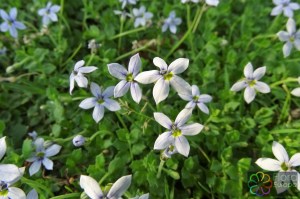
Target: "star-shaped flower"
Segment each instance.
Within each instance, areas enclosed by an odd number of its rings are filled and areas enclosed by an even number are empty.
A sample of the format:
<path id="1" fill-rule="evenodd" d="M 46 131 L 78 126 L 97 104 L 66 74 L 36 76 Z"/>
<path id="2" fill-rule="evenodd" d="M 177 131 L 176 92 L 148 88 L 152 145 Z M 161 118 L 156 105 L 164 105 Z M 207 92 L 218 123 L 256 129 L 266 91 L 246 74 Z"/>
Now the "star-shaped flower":
<path id="1" fill-rule="evenodd" d="M 153 16 L 154 15 L 150 12 L 146 12 L 146 10 L 145 6 L 141 6 L 139 9 L 135 8 L 133 10 L 133 14 L 135 18 L 134 27 L 143 26 L 145 26 L 148 21 L 150 21 L 150 20 Z"/>
<path id="2" fill-rule="evenodd" d="M 182 23 L 182 19 L 180 18 L 176 18 L 176 14 L 175 11 L 171 11 L 167 19 L 164 20 L 164 23 L 162 27 L 162 32 L 166 32 L 169 27 L 169 29 L 174 35 L 177 31 L 177 26 L 181 24 Z"/>
<path id="3" fill-rule="evenodd" d="M 103 192 L 100 187 L 97 181 L 95 180 L 91 177 L 85 175 L 81 175 L 80 178 L 80 184 L 81 188 L 83 188 L 85 193 L 92 199 L 104 199 L 102 198 L 109 199 L 119 199 L 129 187 L 131 183 L 132 176 L 130 175 L 124 176 L 119 179 L 113 184 L 108 192 L 108 193 Z"/>
<path id="4" fill-rule="evenodd" d="M 288 184 L 291 180 L 290 178 L 292 174 L 298 176 L 298 181 L 294 181 L 293 183 L 298 186 L 299 191 L 300 189 L 300 185 L 299 181 L 300 177 L 298 173 L 294 168 L 300 165 L 300 153 L 297 153 L 292 156 L 290 160 L 289 157 L 284 147 L 279 143 L 274 141 L 272 145 L 272 149 L 274 156 L 278 159 L 264 158 L 259 158 L 255 163 L 260 167 L 265 170 L 272 171 L 278 171 L 279 176 L 276 178 L 281 181 L 282 177 L 279 177 L 285 175 L 285 183 L 287 183 Z M 278 193 L 280 193 L 284 191 L 289 187 L 285 186 L 284 186 L 279 189 L 277 189 Z"/>
<path id="5" fill-rule="evenodd" d="M 2 32 L 6 32 L 9 31 L 11 36 L 17 39 L 18 35 L 17 29 L 23 30 L 27 27 L 21 22 L 16 20 L 17 14 L 17 10 L 16 8 L 12 8 L 9 13 L 8 15 L 4 10 L 0 9 L 0 14 L 1 18 L 5 21 L 0 25 L 0 29 Z"/>
<path id="6" fill-rule="evenodd" d="M 122 3 L 122 9 L 124 9 L 127 4 L 134 4 L 135 5 L 137 1 L 138 0 L 120 0 L 118 1 Z"/>
<path id="7" fill-rule="evenodd" d="M 236 92 L 241 90 L 245 88 L 244 97 L 245 101 L 249 104 L 253 101 L 256 95 L 256 92 L 266 93 L 270 93 L 270 88 L 266 83 L 259 81 L 264 75 L 266 71 L 266 66 L 257 68 L 253 73 L 253 67 L 251 63 L 250 62 L 245 66 L 244 71 L 245 78 L 243 80 L 239 81 L 232 86 L 230 90 Z"/>
<path id="8" fill-rule="evenodd" d="M 183 72 L 188 68 L 189 60 L 185 58 L 179 58 L 174 61 L 168 66 L 164 60 L 156 56 L 153 60 L 154 65 L 158 67 L 161 70 L 154 70 L 143 72 L 136 76 L 135 80 L 140 83 L 147 84 L 156 82 L 153 91 L 153 96 L 156 103 L 157 104 L 166 99 L 169 93 L 169 89 L 170 85 L 180 94 L 185 94 L 189 92 L 190 85 L 187 82 L 177 75 Z"/>
<path id="9" fill-rule="evenodd" d="M 203 112 L 207 114 L 209 114 L 209 110 L 205 103 L 207 103 L 211 102 L 212 98 L 210 95 L 204 94 L 200 94 L 200 92 L 198 86 L 194 85 L 193 84 L 190 90 L 192 91 L 187 95 L 178 94 L 184 100 L 189 101 L 185 108 L 190 108 L 194 109 L 196 105 L 197 105 L 199 109 Z"/>
<path id="10" fill-rule="evenodd" d="M 54 22 L 56 22 L 58 20 L 57 15 L 56 13 L 60 10 L 60 6 L 56 5 L 52 5 L 52 3 L 50 2 L 48 2 L 45 8 L 39 9 L 38 11 L 38 15 L 42 16 L 43 17 L 42 19 L 43 25 L 47 26 L 51 21 Z"/>
<path id="11" fill-rule="evenodd" d="M 167 129 L 167 131 L 161 134 L 156 140 L 154 145 L 154 149 L 157 150 L 162 150 L 167 148 L 171 145 L 174 145 L 179 153 L 187 157 L 189 153 L 190 149 L 190 146 L 185 136 L 189 136 L 196 135 L 203 129 L 203 125 L 202 125 L 198 123 L 189 124 L 185 124 L 191 116 L 192 114 L 192 109 L 183 109 L 178 115 L 175 120 L 175 122 L 172 122 L 167 116 L 162 113 L 156 112 L 154 115 L 155 120 L 161 125 Z"/>
<path id="12" fill-rule="evenodd" d="M 94 66 L 88 66 L 84 67 L 84 61 L 82 60 L 80 61 L 79 61 L 75 64 L 74 69 L 71 74 L 69 78 L 70 84 L 70 94 L 72 94 L 72 90 L 74 89 L 74 85 L 75 81 L 79 87 L 83 87 L 86 88 L 88 84 L 88 80 L 87 79 L 84 75 L 84 74 L 93 72 L 94 71 L 98 68 Z"/>
<path id="13" fill-rule="evenodd" d="M 126 94 L 130 88 L 132 98 L 135 102 L 139 103 L 141 99 L 142 95 L 142 93 L 141 89 L 135 79 L 138 74 L 140 70 L 141 65 L 141 61 L 138 53 L 130 58 L 128 69 L 128 70 L 123 66 L 117 63 L 114 63 L 108 64 L 108 69 L 110 74 L 115 77 L 121 80 L 116 86 L 114 90 L 114 96 L 115 98 L 120 97 Z"/>
<path id="14" fill-rule="evenodd" d="M 276 6 L 276 7 L 272 9 L 271 15 L 274 16 L 276 16 L 282 13 L 287 17 L 292 18 L 293 16 L 293 11 L 296 10 L 300 9 L 300 5 L 298 3 L 294 3 L 289 0 L 273 0 L 273 2 Z"/>
<path id="15" fill-rule="evenodd" d="M 114 86 L 111 86 L 106 89 L 102 92 L 102 90 L 99 86 L 99 85 L 93 82 L 91 84 L 91 91 L 94 96 L 95 97 L 91 97 L 84 100 L 80 103 L 79 107 L 85 109 L 90 109 L 94 107 L 93 114 L 93 118 L 97 123 L 103 118 L 104 114 L 104 107 L 111 111 L 116 111 L 120 110 L 120 106 L 118 102 L 109 98 L 113 96 L 113 92 L 115 88 Z"/>
<path id="16" fill-rule="evenodd" d="M 291 18 L 289 18 L 286 25 L 287 29 L 287 33 L 286 31 L 281 31 L 277 33 L 277 35 L 280 41 L 286 42 L 283 47 L 283 51 L 284 57 L 285 57 L 289 56 L 294 45 L 297 50 L 300 50 L 300 30 L 296 31 L 296 25 L 295 21 Z"/>

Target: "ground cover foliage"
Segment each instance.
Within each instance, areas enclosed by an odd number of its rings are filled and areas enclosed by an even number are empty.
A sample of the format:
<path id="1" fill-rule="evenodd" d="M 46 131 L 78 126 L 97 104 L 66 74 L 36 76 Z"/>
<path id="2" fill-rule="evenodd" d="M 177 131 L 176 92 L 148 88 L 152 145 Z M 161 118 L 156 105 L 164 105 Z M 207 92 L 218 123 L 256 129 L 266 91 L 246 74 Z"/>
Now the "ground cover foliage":
<path id="1" fill-rule="evenodd" d="M 112 184 L 123 176 L 132 175 L 131 183 L 122 198 L 131 198 L 149 193 L 151 198 L 243 198 L 251 196 L 248 185 L 249 172 L 264 171 L 255 162 L 262 157 L 273 158 L 272 143 L 276 141 L 284 146 L 290 156 L 299 152 L 300 104 L 299 98 L 291 93 L 299 84 L 297 79 L 300 73 L 299 51 L 294 47 L 288 56 L 284 56 L 282 48 L 284 43 L 279 40 L 277 33 L 285 30 L 288 18 L 282 14 L 271 16 L 270 14 L 275 5 L 272 1 L 250 0 L 221 0 L 217 6 L 211 6 L 204 3 L 183 3 L 179 0 L 157 1 L 140 0 L 133 4 L 128 3 L 124 8 L 118 0 L 107 1 L 85 0 L 53 0 L 51 4 L 60 6 L 57 16 L 57 21 L 52 21 L 45 27 L 42 23 L 42 17 L 38 15 L 38 10 L 45 7 L 49 1 L 36 1 L 6 0 L 1 3 L 1 8 L 7 12 L 14 7 L 18 10 L 17 20 L 25 24 L 26 29 L 18 30 L 18 35 L 15 39 L 9 32 L 0 32 L 0 48 L 5 50 L 1 51 L 0 60 L 0 138 L 4 137 L 7 145 L 6 153 L 0 164 L 13 164 L 20 168 L 25 166 L 25 172 L 14 186 L 20 188 L 26 193 L 35 188 L 40 199 L 87 198 L 80 184 L 80 175 L 93 177 L 100 185 L 102 189 L 108 191 Z M 92 96 L 90 86 L 93 81 L 104 88 L 117 85 L 120 80 L 111 75 L 107 65 L 113 63 L 119 63 L 127 69 L 130 58 L 138 53 L 141 60 L 141 71 L 157 70 L 152 59 L 160 56 L 168 65 L 178 58 L 185 58 L 189 59 L 188 68 L 178 75 L 191 85 L 197 85 L 201 93 L 212 96 L 212 101 L 206 104 L 209 110 L 209 115 L 195 107 L 187 123 L 199 123 L 204 126 L 199 134 L 186 137 L 191 147 L 187 157 L 177 152 L 168 158 L 162 158 L 163 150 L 154 150 L 154 144 L 157 138 L 166 129 L 155 120 L 154 113 L 161 112 L 174 121 L 187 104 L 171 86 L 168 98 L 157 104 L 152 95 L 153 84 L 140 84 L 142 95 L 140 102 L 136 104 L 129 92 L 122 97 L 114 98 L 120 105 L 120 110 L 112 112 L 106 109 L 103 118 L 97 123 L 92 116 L 93 109 L 85 110 L 78 106 L 83 100 Z M 244 99 L 243 92 L 231 92 L 232 85 L 244 77 L 244 68 L 250 61 L 255 69 L 266 65 L 266 72 L 262 79 L 272 90 L 268 93 L 257 93 L 255 99 L 249 104 Z M 27 133 L 37 131 L 37 137 L 45 140 L 43 147 L 50 147 L 55 144 L 61 146 L 58 154 L 49 157 L 54 163 L 53 170 L 47 170 L 44 166 L 31 176 L 29 170 L 32 161 L 28 161 L 36 152 L 36 138 Z M 85 61 L 84 66 L 94 66 L 98 68 L 86 76 L 89 82 L 87 88 L 79 88 L 76 82 L 71 96 L 69 78 L 76 63 L 81 60 Z M 142 6 L 154 16 L 143 26 L 135 27 L 135 17 L 125 17 L 115 14 L 115 10 L 123 10 L 132 14 L 133 10 Z M 163 22 L 173 10 L 182 21 L 173 34 L 170 30 L 162 31 Z M 290 188 L 283 193 L 286 197 L 299 196 L 298 186 Z M 75 146 L 72 141 L 76 135 L 82 135 L 85 139 L 84 144 Z M 298 29 L 300 25 L 300 11 L 295 9 L 293 18 Z"/>

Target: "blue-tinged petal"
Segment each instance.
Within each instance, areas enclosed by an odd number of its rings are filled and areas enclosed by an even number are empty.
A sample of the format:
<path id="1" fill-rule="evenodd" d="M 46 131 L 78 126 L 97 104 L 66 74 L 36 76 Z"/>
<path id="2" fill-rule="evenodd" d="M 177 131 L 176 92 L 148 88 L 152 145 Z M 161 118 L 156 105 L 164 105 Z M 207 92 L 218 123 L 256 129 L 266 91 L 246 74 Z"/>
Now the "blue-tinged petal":
<path id="1" fill-rule="evenodd" d="M 81 175 L 80 178 L 80 185 L 83 190 L 84 188 L 84 192 L 92 199 L 98 199 L 103 197 L 103 193 L 97 181 L 90 177 L 89 176 Z"/>
<path id="2" fill-rule="evenodd" d="M 51 20 L 51 21 L 55 22 L 58 21 L 57 15 L 55 13 L 51 13 L 48 15 Z"/>
<path id="3" fill-rule="evenodd" d="M 244 69 L 244 74 L 247 79 L 252 79 L 253 77 L 253 67 L 251 63 L 250 62 L 248 63 L 247 64 Z"/>
<path id="4" fill-rule="evenodd" d="M 167 70 L 168 68 L 168 66 L 164 60 L 158 57 L 155 57 L 153 60 L 153 64 L 158 67 L 162 70 Z"/>
<path id="5" fill-rule="evenodd" d="M 90 97 L 92 98 L 88 98 L 82 101 L 79 105 L 79 107 L 85 109 L 89 109 L 95 107 L 95 106 L 97 103 L 97 99 L 94 97 Z"/>
<path id="6" fill-rule="evenodd" d="M 104 115 L 104 106 L 100 105 L 101 104 L 96 104 L 96 105 L 93 111 L 93 118 L 97 124 L 103 117 Z"/>
<path id="7" fill-rule="evenodd" d="M 110 190 L 107 195 L 107 197 L 113 199 L 117 199 L 121 197 L 129 187 L 131 183 L 132 177 L 132 175 L 126 175 L 128 176 L 124 176 L 117 180 L 112 186 Z"/>
<path id="8" fill-rule="evenodd" d="M 47 26 L 51 21 L 48 15 L 44 15 L 42 19 L 42 21 L 43 25 Z"/>
<path id="9" fill-rule="evenodd" d="M 55 12 L 55 13 L 59 11 L 60 10 L 60 6 L 56 5 L 54 5 L 50 8 L 50 12 Z"/>
<path id="10" fill-rule="evenodd" d="M 248 104 L 251 103 L 254 99 L 256 95 L 255 89 L 249 86 L 247 86 L 244 92 L 244 98 L 245 100 Z"/>
<path id="11" fill-rule="evenodd" d="M 177 127 L 180 127 L 186 123 L 191 116 L 192 114 L 192 109 L 186 108 L 182 110 L 177 116 L 175 120 L 175 125 L 176 123 Z"/>
<path id="12" fill-rule="evenodd" d="M 45 150 L 45 157 L 51 157 L 57 155 L 60 151 L 62 147 L 63 146 L 61 146 L 57 144 L 54 144 L 52 145 Z"/>
<path id="13" fill-rule="evenodd" d="M 289 18 L 293 18 L 293 10 L 289 7 L 284 7 L 283 10 L 284 15 Z"/>
<path id="14" fill-rule="evenodd" d="M 183 94 L 177 94 L 181 97 L 180 98 L 186 101 L 192 101 L 193 99 L 193 98 L 192 94 L 187 94 L 189 95 Z"/>
<path id="15" fill-rule="evenodd" d="M 4 10 L 0 9 L 0 15 L 2 19 L 6 21 L 10 20 L 9 16 L 8 15 Z"/>
<path id="16" fill-rule="evenodd" d="M 30 167 L 29 170 L 29 172 L 30 176 L 34 175 L 36 173 L 40 170 L 42 162 L 43 161 L 39 160 L 34 162 L 33 162 Z"/>
<path id="17" fill-rule="evenodd" d="M 191 88 L 192 92 L 192 96 L 196 96 L 200 95 L 200 91 L 198 87 L 199 86 L 194 85 L 193 84 Z"/>
<path id="18" fill-rule="evenodd" d="M 16 21 L 15 20 L 14 24 L 16 28 L 21 30 L 26 29 L 26 27 L 22 22 Z"/>
<path id="19" fill-rule="evenodd" d="M 11 164 L 0 164 L 0 181 L 9 182 L 10 182 L 17 178 L 21 175 L 19 168 L 15 165 Z"/>
<path id="20" fill-rule="evenodd" d="M 10 14 L 9 12 L 10 18 L 15 20 L 17 16 L 17 10 L 14 6 L 14 8 L 10 9 Z"/>
<path id="21" fill-rule="evenodd" d="M 149 199 L 149 193 L 141 195 L 138 199 Z"/>
<path id="22" fill-rule="evenodd" d="M 288 42 L 285 43 L 283 47 L 283 53 L 285 58 L 289 56 L 293 47 L 292 43 L 288 41 Z"/>
<path id="23" fill-rule="evenodd" d="M 43 158 L 42 163 L 47 170 L 53 170 L 53 161 L 47 158 Z"/>
<path id="24" fill-rule="evenodd" d="M 296 10 L 300 9 L 300 5 L 297 3 L 295 3 L 291 2 L 290 4 L 289 2 L 289 6 L 292 10 Z"/>
<path id="25" fill-rule="evenodd" d="M 255 70 L 253 74 L 253 78 L 257 80 L 261 79 L 265 74 L 266 70 L 266 66 L 262 66 L 264 67 L 260 67 Z"/>
<path id="26" fill-rule="evenodd" d="M 248 85 L 246 81 L 242 80 L 242 81 L 237 82 L 232 86 L 230 90 L 236 92 L 237 92 L 243 89 Z"/>
<path id="27" fill-rule="evenodd" d="M 20 169 L 19 167 L 19 175 L 14 179 L 8 182 L 7 183 L 8 186 L 11 186 L 12 185 L 21 179 L 25 172 L 25 167 L 21 167 Z"/>
<path id="28" fill-rule="evenodd" d="M 115 86 L 111 86 L 109 87 L 108 87 L 103 91 L 102 96 L 104 98 L 108 98 L 114 95 L 114 90 Z"/>
<path id="29" fill-rule="evenodd" d="M 141 89 L 137 83 L 133 82 L 132 84 L 131 82 L 130 88 L 132 99 L 137 103 L 139 103 L 142 97 L 142 93 Z"/>
<path id="30" fill-rule="evenodd" d="M 36 151 L 39 152 L 43 151 L 44 149 L 44 139 L 42 138 L 37 138 L 34 142 L 35 148 L 36 146 Z"/>
<path id="31" fill-rule="evenodd" d="M 10 26 L 9 26 L 7 22 L 3 22 L 2 24 L 1 22 L 0 29 L 3 33 L 4 32 L 8 31 Z"/>
<path id="32" fill-rule="evenodd" d="M 218 6 L 219 2 L 219 0 L 206 0 L 206 3 L 211 6 Z"/>
<path id="33" fill-rule="evenodd" d="M 154 115 L 155 120 L 161 125 L 167 129 L 171 129 L 172 123 L 172 121 L 164 114 L 159 112 L 155 112 Z"/>
<path id="34" fill-rule="evenodd" d="M 199 102 L 201 103 L 197 103 L 198 108 L 203 112 L 207 114 L 209 114 L 209 110 L 207 106 L 203 103 Z"/>
<path id="35" fill-rule="evenodd" d="M 118 102 L 114 100 L 107 98 L 102 105 L 108 109 L 108 110 L 113 111 L 117 111 L 121 109 L 121 108 Z"/>
<path id="36" fill-rule="evenodd" d="M 85 65 L 83 64 L 85 63 L 84 60 L 81 60 L 77 62 L 76 63 L 74 66 L 74 71 L 78 71 L 79 68 Z"/>
<path id="37" fill-rule="evenodd" d="M 113 76 L 119 79 L 123 79 L 122 80 L 126 79 L 126 75 L 128 74 L 128 71 L 121 65 L 117 63 L 112 63 L 107 65 L 108 67 L 109 73 Z"/>
<path id="38" fill-rule="evenodd" d="M 212 97 L 210 95 L 206 94 L 203 94 L 199 96 L 198 101 L 204 103 L 208 103 L 212 101 Z"/>
<path id="39" fill-rule="evenodd" d="M 175 60 L 169 65 L 168 70 L 168 71 L 173 73 L 174 74 L 179 74 L 185 71 L 188 67 L 189 63 L 189 59 L 185 58 L 179 58 Z"/>
<path id="40" fill-rule="evenodd" d="M 169 29 L 170 27 L 170 30 L 174 35 L 177 31 L 177 26 L 173 24 L 170 24 Z"/>
<path id="41" fill-rule="evenodd" d="M 130 58 L 128 70 L 129 73 L 133 74 L 133 78 L 134 77 L 139 73 L 141 65 L 141 60 L 139 55 L 138 53 L 136 54 Z"/>
<path id="42" fill-rule="evenodd" d="M 38 15 L 42 16 L 45 15 L 47 10 L 44 8 L 38 10 Z"/>
<path id="43" fill-rule="evenodd" d="M 191 92 L 191 87 L 185 80 L 180 77 L 176 75 L 173 75 L 173 76 L 170 81 L 170 83 L 172 87 L 178 94 L 185 95 L 189 95 Z"/>
<path id="44" fill-rule="evenodd" d="M 254 88 L 258 91 L 262 93 L 269 93 L 271 91 L 269 86 L 265 83 L 263 82 L 257 81 L 255 85 L 254 84 Z"/>
<path id="45" fill-rule="evenodd" d="M 179 136 L 175 138 L 175 146 L 178 151 L 178 153 L 179 153 L 185 156 L 185 157 L 189 157 L 188 156 L 190 150 L 190 146 L 187 140 L 184 136 Z"/>
<path id="46" fill-rule="evenodd" d="M 123 80 L 121 81 L 115 86 L 114 91 L 114 96 L 115 98 L 120 97 L 126 94 L 128 91 L 130 87 L 130 82 L 125 81 L 127 80 Z"/>
<path id="47" fill-rule="evenodd" d="M 27 195 L 26 199 L 38 199 L 38 194 L 36 190 L 34 189 L 32 189 Z"/>
<path id="48" fill-rule="evenodd" d="M 167 30 L 169 25 L 166 23 L 164 23 L 162 27 L 162 32 L 166 32 L 166 30 Z"/>
<path id="49" fill-rule="evenodd" d="M 191 101 L 187 103 L 185 107 L 186 108 L 190 109 L 194 109 L 196 105 L 197 104 L 193 101 Z"/>
<path id="50" fill-rule="evenodd" d="M 288 32 L 284 31 L 279 31 L 277 34 L 278 37 L 280 41 L 285 41 L 283 42 L 289 41 L 290 37 L 290 34 Z"/>
<path id="51" fill-rule="evenodd" d="M 74 78 L 78 86 L 81 87 L 86 88 L 88 84 L 88 81 L 86 77 L 85 77 L 80 73 L 78 73 Z"/>
<path id="52" fill-rule="evenodd" d="M 156 103 L 157 104 L 166 99 L 169 93 L 170 86 L 169 85 L 169 81 L 165 81 L 164 78 L 160 78 L 155 84 L 153 90 L 153 96 Z"/>
<path id="53" fill-rule="evenodd" d="M 26 199 L 26 196 L 23 190 L 20 189 L 15 187 L 9 187 L 8 190 L 8 199 Z"/>
<path id="54" fill-rule="evenodd" d="M 3 158 L 6 152 L 7 147 L 5 139 L 7 137 L 2 137 L 0 140 L 0 160 Z"/>
<path id="55" fill-rule="evenodd" d="M 269 158 L 259 158 L 255 163 L 260 167 L 265 170 L 270 171 L 277 171 L 281 170 L 281 162 L 280 162 L 277 160 Z"/>
<path id="56" fill-rule="evenodd" d="M 280 5 L 276 6 L 276 7 L 272 9 L 271 14 L 271 16 L 276 16 L 282 13 L 283 9 L 283 6 L 281 5 Z"/>
<path id="57" fill-rule="evenodd" d="M 183 135 L 187 135 L 190 136 L 199 134 L 202 130 L 204 126 L 198 123 L 194 123 L 192 124 L 184 125 L 180 127 L 180 129 Z"/>
<path id="58" fill-rule="evenodd" d="M 294 41 L 294 45 L 299 52 L 300 50 L 300 37 L 299 39 L 295 39 Z"/>
<path id="59" fill-rule="evenodd" d="M 175 18 L 174 20 L 174 24 L 177 26 L 181 24 L 182 23 L 182 19 L 180 18 Z"/>
<path id="60" fill-rule="evenodd" d="M 286 163 L 289 162 L 289 157 L 286 150 L 285 149 L 281 144 L 275 141 L 273 141 L 272 146 L 272 151 L 274 155 L 281 163 L 286 162 Z"/>
<path id="61" fill-rule="evenodd" d="M 286 26 L 287 30 L 290 35 L 294 34 L 296 31 L 296 22 L 293 20 L 295 19 L 289 18 L 287 23 Z"/>
<path id="62" fill-rule="evenodd" d="M 96 70 L 98 68 L 94 66 L 87 66 L 85 67 L 80 67 L 78 70 L 79 72 L 84 73 L 90 73 Z"/>
<path id="63" fill-rule="evenodd" d="M 102 91 L 99 85 L 93 82 L 92 81 L 90 88 L 91 91 L 94 96 L 98 98 L 101 97 L 102 93 Z"/>
<path id="64" fill-rule="evenodd" d="M 18 33 L 16 28 L 14 27 L 16 26 L 10 26 L 9 29 L 10 35 L 15 38 L 19 37 L 18 36 Z"/>
<path id="65" fill-rule="evenodd" d="M 142 72 L 137 75 L 134 79 L 136 81 L 143 84 L 149 84 L 155 82 L 160 78 L 163 76 L 159 73 L 160 72 L 156 70 L 152 70 L 150 71 Z"/>

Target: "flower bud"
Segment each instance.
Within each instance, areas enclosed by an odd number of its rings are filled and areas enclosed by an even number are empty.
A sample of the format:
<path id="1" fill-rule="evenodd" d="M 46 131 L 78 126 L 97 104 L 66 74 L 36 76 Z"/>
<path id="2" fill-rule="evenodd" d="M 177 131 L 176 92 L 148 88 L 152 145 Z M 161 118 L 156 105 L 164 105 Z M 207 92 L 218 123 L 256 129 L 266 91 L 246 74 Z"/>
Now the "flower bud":
<path id="1" fill-rule="evenodd" d="M 79 147 L 83 145 L 84 145 L 85 141 L 85 139 L 82 135 L 78 135 L 74 137 L 73 140 L 73 145 L 77 147 Z"/>

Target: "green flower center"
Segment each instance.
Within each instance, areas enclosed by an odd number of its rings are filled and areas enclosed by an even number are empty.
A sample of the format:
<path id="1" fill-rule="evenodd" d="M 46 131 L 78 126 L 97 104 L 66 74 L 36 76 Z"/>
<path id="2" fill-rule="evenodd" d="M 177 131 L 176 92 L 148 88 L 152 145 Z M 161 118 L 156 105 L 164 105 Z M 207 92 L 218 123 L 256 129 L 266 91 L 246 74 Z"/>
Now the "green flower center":
<path id="1" fill-rule="evenodd" d="M 193 101 L 197 102 L 199 98 L 199 96 L 194 96 L 193 99 Z"/>
<path id="2" fill-rule="evenodd" d="M 180 129 L 175 129 L 177 130 L 174 130 L 172 135 L 175 137 L 177 137 L 181 135 L 182 133 Z"/>
<path id="3" fill-rule="evenodd" d="M 173 74 L 171 71 L 170 73 L 166 73 L 164 76 L 164 79 L 168 81 L 171 80 L 172 76 L 173 78 Z"/>
<path id="4" fill-rule="evenodd" d="M 35 155 L 38 157 L 44 157 L 45 153 L 43 152 L 39 152 Z"/>
<path id="5" fill-rule="evenodd" d="M 256 85 L 256 80 L 249 80 L 248 83 L 249 86 L 252 87 L 255 85 Z"/>
<path id="6" fill-rule="evenodd" d="M 102 99 L 98 99 L 97 103 L 98 102 L 100 104 L 104 103 L 104 100 Z"/>
<path id="7" fill-rule="evenodd" d="M 134 79 L 132 74 L 130 72 L 128 75 L 127 73 L 126 80 L 128 82 L 132 82 Z"/>
<path id="8" fill-rule="evenodd" d="M 281 169 L 284 171 L 288 171 L 289 169 L 288 165 L 284 162 L 284 163 L 281 164 Z"/>
<path id="9" fill-rule="evenodd" d="M 4 190 L 0 191 L 0 196 L 7 196 L 8 194 L 8 190 Z"/>
<path id="10" fill-rule="evenodd" d="M 295 40 L 295 37 L 293 36 L 292 35 L 289 39 L 291 43 L 292 41 L 292 44 Z"/>

